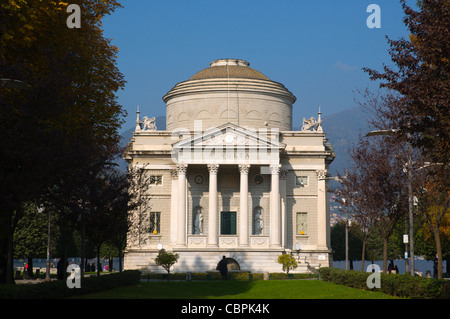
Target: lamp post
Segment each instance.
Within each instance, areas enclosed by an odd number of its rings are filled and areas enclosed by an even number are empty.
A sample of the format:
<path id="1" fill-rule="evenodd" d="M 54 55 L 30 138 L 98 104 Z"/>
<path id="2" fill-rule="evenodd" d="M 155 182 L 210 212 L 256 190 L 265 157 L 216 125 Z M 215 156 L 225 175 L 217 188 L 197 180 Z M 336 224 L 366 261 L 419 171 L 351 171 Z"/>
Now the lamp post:
<path id="1" fill-rule="evenodd" d="M 408 191 L 408 205 L 409 225 L 409 229 L 410 259 L 410 273 L 413 277 L 415 273 L 414 258 L 414 249 L 413 226 L 413 203 L 412 180 L 412 152 L 411 145 L 409 141 L 410 137 L 410 133 L 407 133 L 407 154 L 408 158 L 406 163 Z M 389 130 L 382 130 L 372 131 L 366 134 L 366 137 L 376 136 L 383 135 L 395 135 L 400 131 L 397 129 L 391 129 Z M 407 259 L 405 255 L 405 260 Z"/>

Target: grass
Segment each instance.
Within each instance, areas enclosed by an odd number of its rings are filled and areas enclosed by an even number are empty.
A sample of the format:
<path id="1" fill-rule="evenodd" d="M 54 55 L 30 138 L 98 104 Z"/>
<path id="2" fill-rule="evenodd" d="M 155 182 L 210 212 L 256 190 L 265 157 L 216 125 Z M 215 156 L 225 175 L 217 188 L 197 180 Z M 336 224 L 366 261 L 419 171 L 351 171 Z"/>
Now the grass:
<path id="1" fill-rule="evenodd" d="M 190 282 L 178 281 L 169 282 L 165 281 L 149 282 L 143 282 L 138 285 L 127 286 L 75 297 L 86 299 L 189 299 L 392 299 L 393 297 L 377 291 L 369 291 L 352 288 L 318 280 L 281 280 L 259 281 L 236 281 L 194 281 Z"/>

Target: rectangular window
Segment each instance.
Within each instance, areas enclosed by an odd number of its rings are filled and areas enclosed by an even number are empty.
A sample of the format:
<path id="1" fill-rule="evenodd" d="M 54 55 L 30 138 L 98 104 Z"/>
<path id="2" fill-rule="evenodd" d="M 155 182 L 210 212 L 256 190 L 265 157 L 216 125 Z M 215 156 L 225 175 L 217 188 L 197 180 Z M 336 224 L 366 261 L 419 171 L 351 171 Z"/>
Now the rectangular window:
<path id="1" fill-rule="evenodd" d="M 151 212 L 150 215 L 150 226 L 149 231 L 150 229 L 150 234 L 155 235 L 159 235 L 160 233 L 160 219 L 161 213 L 159 212 Z"/>
<path id="2" fill-rule="evenodd" d="M 308 177 L 306 176 L 296 176 L 296 178 L 295 185 L 298 186 L 308 186 Z"/>
<path id="3" fill-rule="evenodd" d="M 225 211 L 221 212 L 221 235 L 236 235 L 236 228 L 237 230 L 236 224 L 236 220 L 237 220 L 236 216 L 237 212 L 232 212 Z"/>
<path id="4" fill-rule="evenodd" d="M 162 176 L 160 175 L 151 175 L 150 178 L 149 183 L 150 181 L 150 185 L 162 185 Z"/>
<path id="5" fill-rule="evenodd" d="M 296 218 L 296 235 L 306 235 L 307 233 L 307 213 L 303 212 L 298 212 Z"/>

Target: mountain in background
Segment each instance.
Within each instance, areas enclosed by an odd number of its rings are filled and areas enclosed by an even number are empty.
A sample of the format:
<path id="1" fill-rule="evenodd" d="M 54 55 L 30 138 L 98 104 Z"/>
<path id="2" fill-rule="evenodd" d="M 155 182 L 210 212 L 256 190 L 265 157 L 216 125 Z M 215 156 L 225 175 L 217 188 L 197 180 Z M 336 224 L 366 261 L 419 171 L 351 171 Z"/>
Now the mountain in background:
<path id="1" fill-rule="evenodd" d="M 325 116 L 322 119 L 322 126 L 328 140 L 328 141 L 332 146 L 336 155 L 335 159 L 330 166 L 329 172 L 332 176 L 336 176 L 337 171 L 344 175 L 345 170 L 351 166 L 350 149 L 357 143 L 359 135 L 364 135 L 370 131 L 368 121 L 369 115 L 363 111 L 359 106 L 336 113 Z"/>
<path id="2" fill-rule="evenodd" d="M 329 172 L 332 176 L 336 176 L 338 170 L 343 175 L 345 170 L 351 165 L 351 160 L 349 156 L 349 151 L 357 141 L 360 134 L 365 134 L 369 131 L 368 118 L 368 114 L 364 113 L 359 106 L 336 113 L 328 115 L 322 117 L 322 126 L 328 140 L 331 144 L 337 157 L 330 166 Z M 135 128 L 133 127 L 121 133 L 122 138 L 121 145 L 124 148 L 131 138 Z M 166 116 L 158 116 L 155 121 L 158 130 L 166 130 Z M 117 162 L 121 170 L 127 170 L 127 164 L 122 157 Z M 294 130 L 300 130 L 300 128 L 294 128 Z"/>

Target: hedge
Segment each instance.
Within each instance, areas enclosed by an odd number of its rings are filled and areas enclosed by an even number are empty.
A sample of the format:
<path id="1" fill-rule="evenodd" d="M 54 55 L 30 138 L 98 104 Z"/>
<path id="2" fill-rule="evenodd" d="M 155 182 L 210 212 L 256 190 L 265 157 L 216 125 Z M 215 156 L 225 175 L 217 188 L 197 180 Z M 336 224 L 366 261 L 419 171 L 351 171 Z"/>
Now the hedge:
<path id="1" fill-rule="evenodd" d="M 121 272 L 98 276 L 85 277 L 81 279 L 81 288 L 68 288 L 65 280 L 61 280 L 31 284 L 0 285 L 0 299 L 54 299 L 65 298 L 76 295 L 85 294 L 127 285 L 137 284 L 140 279 L 140 271 L 136 270 L 129 270 Z"/>
<path id="2" fill-rule="evenodd" d="M 441 280 L 416 276 L 404 275 L 388 274 L 380 273 L 380 278 L 381 288 L 368 288 L 367 283 L 367 278 L 371 273 L 352 270 L 346 270 L 334 268 L 320 268 L 319 273 L 320 279 L 338 284 L 360 289 L 371 290 L 378 290 L 387 294 L 399 297 L 417 299 L 432 299 L 449 298 L 450 282 L 445 280 Z"/>
<path id="3" fill-rule="evenodd" d="M 228 272 L 228 279 L 231 280 L 243 281 L 256 280 L 264 280 L 264 273 L 236 272 Z M 268 277 L 272 280 L 304 279 L 316 278 L 316 274 L 302 273 L 293 273 L 289 275 L 285 273 L 270 273 Z M 144 280 L 149 280 L 153 279 L 160 280 L 164 279 L 167 280 L 186 280 L 186 273 L 171 273 L 169 277 L 163 273 L 151 273 L 142 276 L 141 278 Z M 191 273 L 191 280 L 222 280 L 222 276 L 219 272 L 199 273 Z"/>

